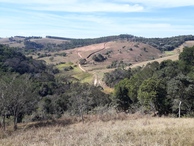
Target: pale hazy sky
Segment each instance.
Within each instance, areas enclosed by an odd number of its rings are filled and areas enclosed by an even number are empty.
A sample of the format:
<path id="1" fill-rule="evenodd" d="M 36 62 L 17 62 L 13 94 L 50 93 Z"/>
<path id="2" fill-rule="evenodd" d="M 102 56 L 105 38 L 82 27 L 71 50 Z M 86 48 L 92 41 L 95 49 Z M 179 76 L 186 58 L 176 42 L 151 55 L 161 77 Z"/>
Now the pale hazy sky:
<path id="1" fill-rule="evenodd" d="M 194 34 L 194 0 L 117 0 L 43 0 L 0 0 L 0 37 L 7 37 L 19 35 L 24 36 L 45 36 L 47 35 L 76 38 L 90 38 L 113 35 L 125 34 L 129 34 L 146 37 L 166 37 L 180 35 Z"/>

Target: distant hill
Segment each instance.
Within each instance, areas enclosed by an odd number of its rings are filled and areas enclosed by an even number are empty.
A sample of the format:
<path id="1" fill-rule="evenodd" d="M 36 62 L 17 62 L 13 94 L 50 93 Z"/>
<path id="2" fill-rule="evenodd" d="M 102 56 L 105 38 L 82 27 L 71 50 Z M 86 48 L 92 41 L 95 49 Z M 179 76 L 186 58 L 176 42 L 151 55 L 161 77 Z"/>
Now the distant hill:
<path id="1" fill-rule="evenodd" d="M 46 38 L 35 36 L 30 37 L 18 36 L 7 38 L 1 38 L 0 40 L 0 44 L 5 44 L 14 47 L 20 48 L 20 50 L 24 50 L 28 52 L 35 51 L 45 50 L 50 51 L 62 50 L 66 50 L 90 45 L 95 44 L 103 43 L 113 41 L 121 40 L 125 40 L 131 42 L 139 42 L 147 44 L 156 48 L 160 50 L 161 51 L 170 51 L 184 43 L 186 41 L 194 40 L 194 36 L 192 35 L 188 35 L 178 36 L 163 38 L 149 38 L 139 37 L 127 34 L 123 34 L 119 35 L 111 36 L 95 38 L 81 39 L 77 39 L 61 37 L 53 36 L 46 36 Z"/>

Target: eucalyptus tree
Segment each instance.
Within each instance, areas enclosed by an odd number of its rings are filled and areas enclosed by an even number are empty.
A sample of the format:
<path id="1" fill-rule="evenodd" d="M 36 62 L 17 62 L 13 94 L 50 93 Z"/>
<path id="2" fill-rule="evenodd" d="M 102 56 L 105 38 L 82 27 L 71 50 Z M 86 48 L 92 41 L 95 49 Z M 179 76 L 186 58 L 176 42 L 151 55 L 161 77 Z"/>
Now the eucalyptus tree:
<path id="1" fill-rule="evenodd" d="M 17 128 L 17 126 L 18 120 L 22 120 L 22 117 L 26 114 L 30 114 L 30 113 L 34 108 L 38 100 L 37 96 L 35 93 L 35 88 L 33 87 L 33 83 L 29 75 L 25 75 L 9 74 L 10 75 L 5 75 L 1 76 L 0 83 L 0 97 L 1 103 L 0 108 L 2 109 L 1 112 L 1 116 L 2 116 L 4 120 L 6 115 L 7 116 L 8 114 L 13 117 L 14 129 L 15 131 Z"/>

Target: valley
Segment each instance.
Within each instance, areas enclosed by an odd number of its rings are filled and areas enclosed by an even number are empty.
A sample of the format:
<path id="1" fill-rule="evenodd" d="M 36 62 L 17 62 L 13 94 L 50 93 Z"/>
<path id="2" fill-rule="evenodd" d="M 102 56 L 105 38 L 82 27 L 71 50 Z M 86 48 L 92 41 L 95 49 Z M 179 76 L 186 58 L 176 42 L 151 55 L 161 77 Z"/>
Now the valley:
<path id="1" fill-rule="evenodd" d="M 129 36 L 132 38 L 122 39 L 115 39 L 101 43 L 95 43 L 91 45 L 87 45 L 82 47 L 78 47 L 66 50 L 62 49 L 55 49 L 55 47 L 62 45 L 71 41 L 71 39 L 64 39 L 48 37 L 44 38 L 34 37 L 24 38 L 26 37 L 20 37 L 4 38 L 0 39 L 0 43 L 8 45 L 11 47 L 16 47 L 25 48 L 25 40 L 35 43 L 34 45 L 40 46 L 41 45 L 46 46 L 51 48 L 46 50 L 38 49 L 27 54 L 35 59 L 40 60 L 44 60 L 47 64 L 51 64 L 56 66 L 63 63 L 65 67 L 72 66 L 77 66 L 73 70 L 65 71 L 60 66 L 60 76 L 63 76 L 63 74 L 74 77 L 82 82 L 88 82 L 97 86 L 102 86 L 105 91 L 111 91 L 113 90 L 108 88 L 102 80 L 105 72 L 109 72 L 117 68 L 133 68 L 146 66 L 146 64 L 156 61 L 160 63 L 165 60 L 178 60 L 178 56 L 182 51 L 184 47 L 191 47 L 194 45 L 194 41 L 186 41 L 174 49 L 170 51 L 162 51 L 157 48 L 150 45 L 144 41 L 139 38 L 133 37 Z M 106 58 L 102 61 L 95 61 L 93 57 L 99 54 Z M 81 75 L 73 75 L 76 74 L 85 74 L 83 73 L 90 74 L 89 77 L 87 74 L 85 77 Z M 149 39 L 146 41 L 150 41 Z"/>
<path id="2" fill-rule="evenodd" d="M 194 107 L 193 102 L 194 81 L 193 64 L 194 41 L 191 36 L 181 36 L 169 38 L 149 38 L 151 39 L 125 36 L 125 38 L 110 37 L 97 39 L 77 40 L 73 39 L 53 37 L 42 38 L 36 37 L 22 37 L 0 38 L 0 59 L 1 78 L 0 87 L 1 98 L 0 111 L 1 116 L 0 145 L 91 145 L 133 145 L 193 145 L 193 122 L 192 120 Z"/>
<path id="3" fill-rule="evenodd" d="M 112 68 L 107 68 L 114 62 L 118 62 L 116 63 L 122 62 L 122 66 L 119 66 L 127 69 L 128 68 L 144 67 L 146 64 L 151 63 L 155 61 L 159 62 L 159 63 L 165 60 L 174 60 L 172 61 L 178 60 L 178 55 L 182 52 L 184 47 L 191 47 L 194 45 L 194 41 L 187 41 L 183 43 L 183 44 L 171 51 L 162 52 L 155 48 L 151 46 L 141 43 L 122 41 L 114 41 L 116 42 L 111 42 L 96 44 L 78 48 L 70 49 L 72 50 L 59 51 L 58 54 L 66 53 L 67 55 L 64 57 L 59 56 L 55 56 L 54 53 L 51 56 L 55 59 L 52 61 L 49 60 L 50 57 L 45 57 L 41 58 L 41 60 L 45 60 L 48 64 L 57 64 L 61 62 L 67 62 L 65 63 L 71 62 L 78 65 L 81 71 L 86 72 L 94 76 L 90 79 L 95 86 L 102 86 L 104 90 L 108 92 L 113 90 L 106 86 L 104 82 L 102 81 L 104 73 L 109 72 L 115 69 L 117 67 L 116 66 Z M 102 62 L 95 62 L 92 58 L 92 56 L 99 53 L 106 57 L 106 60 Z M 78 61 L 82 59 L 86 59 L 86 63 L 82 65 Z"/>

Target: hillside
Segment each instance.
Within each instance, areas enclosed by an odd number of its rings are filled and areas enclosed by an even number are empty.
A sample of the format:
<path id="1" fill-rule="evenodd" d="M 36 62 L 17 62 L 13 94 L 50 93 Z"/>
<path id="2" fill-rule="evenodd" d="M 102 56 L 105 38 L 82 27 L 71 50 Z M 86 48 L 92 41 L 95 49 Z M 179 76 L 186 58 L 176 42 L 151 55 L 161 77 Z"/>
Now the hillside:
<path id="1" fill-rule="evenodd" d="M 182 52 L 184 47 L 191 47 L 194 45 L 194 41 L 187 41 L 172 51 L 168 51 L 162 52 L 159 50 L 147 44 L 136 42 L 130 42 L 126 40 L 120 40 L 116 41 L 113 41 L 105 43 L 96 44 L 83 47 L 75 48 L 70 50 L 58 51 L 57 53 L 58 55 L 55 53 L 50 53 L 51 56 L 41 58 L 38 59 L 44 60 L 49 64 L 58 64 L 61 62 L 67 62 L 65 63 L 71 62 L 74 64 L 79 64 L 80 59 L 86 59 L 84 64 L 80 66 L 80 72 L 84 71 L 90 73 L 92 76 L 86 80 L 81 78 L 77 78 L 83 80 L 91 82 L 89 83 L 94 83 L 94 85 L 101 85 L 105 90 L 112 91 L 112 90 L 107 87 L 102 81 L 102 79 L 104 75 L 104 73 L 112 71 L 114 68 L 121 67 L 129 67 L 133 68 L 139 66 L 144 66 L 148 63 L 150 63 L 156 61 L 161 62 L 168 59 L 173 60 L 177 60 L 180 53 Z M 98 54 L 102 54 L 106 59 L 105 61 L 99 62 L 93 60 L 93 56 Z M 65 52 L 66 56 L 65 57 L 59 54 L 64 54 Z M 51 60 L 50 57 L 53 56 L 53 60 Z M 38 55 L 33 57 L 38 58 Z M 74 74 L 73 71 L 72 74 Z"/>
<path id="2" fill-rule="evenodd" d="M 3 45 L 0 45 L 0 71 L 15 72 L 20 73 L 18 74 L 30 73 L 32 74 L 45 72 L 46 66 L 42 61 L 31 59 L 33 58 L 27 57 L 21 53 L 20 52 L 16 52 L 15 50 Z"/>
<path id="3" fill-rule="evenodd" d="M 91 63 L 93 65 L 92 66 L 101 64 L 106 67 L 106 66 L 111 64 L 114 61 L 122 61 L 126 63 L 132 63 L 144 61 L 153 59 L 158 58 L 162 55 L 161 51 L 149 45 L 141 43 L 124 41 L 111 41 L 111 42 L 96 44 L 83 47 L 75 48 L 70 50 L 58 51 L 57 54 L 67 53 L 66 54 L 66 56 L 61 61 L 77 63 L 79 59 L 84 59 L 84 57 L 87 61 L 89 67 Z M 107 59 L 102 62 L 96 62 L 91 58 L 96 54 L 102 54 Z M 47 62 L 50 63 L 59 63 L 60 59 L 59 60 L 60 56 L 58 56 L 54 52 L 49 54 L 52 56 L 56 56 L 53 61 Z M 46 59 L 44 60 L 49 61 L 47 60 L 50 56 L 48 57 L 44 57 L 40 59 Z"/>
<path id="4" fill-rule="evenodd" d="M 167 52 L 166 53 L 164 57 L 153 60 L 148 61 L 144 61 L 139 63 L 134 64 L 131 66 L 129 67 L 134 68 L 139 66 L 141 67 L 145 66 L 149 63 L 151 63 L 155 61 L 159 62 L 160 63 L 165 60 L 170 60 L 175 61 L 179 59 L 179 55 L 183 50 L 185 47 L 190 47 L 194 46 L 194 41 L 187 41 L 183 43 L 183 44 L 171 51 Z"/>
<path id="5" fill-rule="evenodd" d="M 136 42 L 130 42 L 126 40 L 118 40 L 116 41 L 112 41 L 105 43 L 95 44 L 83 47 L 80 47 L 72 49 L 46 53 L 47 54 L 46 56 L 44 51 L 40 51 L 40 53 L 45 55 L 42 57 L 37 56 L 39 55 L 33 55 L 33 58 L 46 61 L 49 64 L 56 64 L 65 63 L 67 64 L 72 63 L 80 67 L 81 72 L 87 72 L 91 74 L 90 79 L 81 78 L 76 75 L 74 75 L 77 69 L 75 68 L 67 73 L 68 72 L 63 72 L 63 74 L 70 74 L 71 71 L 72 76 L 82 80 L 89 81 L 90 83 L 94 83 L 94 85 L 101 85 L 104 89 L 108 89 L 102 81 L 105 72 L 108 72 L 120 66 L 126 67 L 136 63 L 149 60 L 153 60 L 161 57 L 163 54 L 161 51 L 147 44 Z M 102 61 L 96 61 L 94 60 L 94 56 L 98 56 L 99 54 L 106 58 Z M 81 60 L 85 60 L 83 64 L 79 65 Z M 61 55 L 65 53 L 65 56 Z"/>
<path id="6" fill-rule="evenodd" d="M 190 35 L 179 36 L 164 38 L 149 38 L 139 37 L 131 35 L 126 34 L 122 34 L 120 35 L 110 36 L 97 38 L 83 39 L 79 39 L 67 38 L 50 36 L 46 36 L 46 38 L 39 37 L 35 36 L 28 37 L 20 36 L 16 36 L 8 38 L 0 38 L 0 44 L 6 44 L 12 46 L 10 47 L 15 47 L 24 48 L 26 52 L 27 51 L 32 50 L 36 51 L 41 49 L 42 50 L 52 51 L 61 50 L 73 49 L 74 48 L 86 46 L 94 44 L 104 43 L 113 41 L 122 40 L 126 40 L 130 42 L 139 42 L 143 43 L 148 44 L 160 50 L 161 51 L 170 51 L 174 49 L 182 44 L 186 41 L 194 40 L 194 36 Z"/>
<path id="7" fill-rule="evenodd" d="M 172 51 L 179 47 L 190 46 L 190 48 L 193 44 L 194 36 L 190 35 L 182 36 L 178 36 L 167 38 L 148 38 L 138 37 L 131 35 L 120 35 L 116 36 L 112 36 L 90 39 L 76 39 L 59 37 L 49 36 L 45 38 L 39 37 L 27 37 L 17 36 L 9 38 L 0 38 L 0 44 L 6 44 L 12 47 L 16 47 L 17 50 L 27 54 L 35 59 L 42 60 L 46 61 L 47 64 L 51 64 L 55 65 L 62 64 L 65 68 L 69 66 L 71 68 L 69 64 L 75 64 L 72 66 L 76 66 L 80 67 L 75 69 L 68 72 L 63 71 L 64 68 L 60 68 L 62 74 L 70 74 L 77 79 L 82 81 L 97 84 L 106 87 L 102 81 L 103 76 L 105 72 L 109 72 L 115 68 L 135 67 L 140 66 L 144 66 L 148 63 L 155 61 L 161 62 L 161 61 L 169 59 L 173 60 L 177 60 L 179 53 L 183 50 L 177 51 Z M 87 72 L 88 74 L 86 77 L 82 72 Z M 78 73 L 82 73 L 81 77 L 78 77 Z M 100 62 L 99 59 L 99 54 L 100 56 Z"/>

